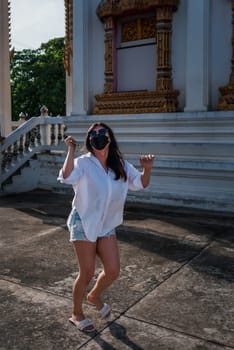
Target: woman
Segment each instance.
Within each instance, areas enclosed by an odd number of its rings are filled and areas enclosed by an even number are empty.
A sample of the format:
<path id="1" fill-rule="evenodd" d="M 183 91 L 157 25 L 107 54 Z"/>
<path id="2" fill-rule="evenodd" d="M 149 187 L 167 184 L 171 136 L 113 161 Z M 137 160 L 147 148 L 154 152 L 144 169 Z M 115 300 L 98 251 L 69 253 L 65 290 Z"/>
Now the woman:
<path id="1" fill-rule="evenodd" d="M 124 160 L 116 142 L 112 129 L 104 123 L 95 123 L 89 129 L 86 136 L 85 145 L 88 153 L 74 159 L 75 147 L 75 141 L 70 135 L 65 140 L 68 150 L 65 161 L 58 178 L 61 182 L 72 185 L 75 193 L 72 204 L 72 209 L 67 222 L 70 233 L 70 239 L 73 243 L 79 266 L 79 274 L 74 283 L 73 290 L 73 306 L 72 317 L 68 320 L 81 331 L 90 332 L 95 330 L 92 321 L 84 316 L 82 305 L 87 288 L 94 275 L 96 253 L 100 258 L 104 269 L 99 275 L 94 286 L 87 296 L 87 301 L 95 306 L 104 320 L 108 320 L 111 313 L 111 307 L 102 301 L 101 295 L 112 283 L 119 276 L 120 264 L 115 228 L 122 223 L 124 205 L 128 189 L 137 190 L 144 188 L 149 184 L 154 155 L 140 156 L 140 163 L 143 168 L 142 174 L 130 164 Z"/>

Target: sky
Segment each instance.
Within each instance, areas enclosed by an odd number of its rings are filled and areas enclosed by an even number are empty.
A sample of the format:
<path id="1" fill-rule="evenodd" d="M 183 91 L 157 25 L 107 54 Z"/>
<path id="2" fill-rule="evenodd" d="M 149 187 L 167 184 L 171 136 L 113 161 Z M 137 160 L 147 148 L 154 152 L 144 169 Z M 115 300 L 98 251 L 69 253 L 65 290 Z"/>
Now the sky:
<path id="1" fill-rule="evenodd" d="M 15 50 L 32 49 L 38 49 L 42 43 L 45 43 L 51 39 L 65 36 L 65 13 L 64 0 L 11 0 L 11 46 L 15 48 Z"/>

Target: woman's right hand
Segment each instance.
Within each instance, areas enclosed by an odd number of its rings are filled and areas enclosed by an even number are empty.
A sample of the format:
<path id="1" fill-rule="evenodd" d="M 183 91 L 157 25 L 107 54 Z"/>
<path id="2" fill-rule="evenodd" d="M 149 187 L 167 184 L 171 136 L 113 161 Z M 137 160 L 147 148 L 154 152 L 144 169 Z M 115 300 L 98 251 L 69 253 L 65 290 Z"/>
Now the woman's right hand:
<path id="1" fill-rule="evenodd" d="M 73 137 L 71 136 L 69 136 L 64 140 L 67 147 L 75 149 L 76 145 L 76 143 Z"/>
<path id="2" fill-rule="evenodd" d="M 68 136 L 64 141 L 66 145 L 68 148 L 67 154 L 64 162 L 62 170 L 64 179 L 65 179 L 70 175 L 74 168 L 74 156 L 76 144 L 72 136 Z"/>

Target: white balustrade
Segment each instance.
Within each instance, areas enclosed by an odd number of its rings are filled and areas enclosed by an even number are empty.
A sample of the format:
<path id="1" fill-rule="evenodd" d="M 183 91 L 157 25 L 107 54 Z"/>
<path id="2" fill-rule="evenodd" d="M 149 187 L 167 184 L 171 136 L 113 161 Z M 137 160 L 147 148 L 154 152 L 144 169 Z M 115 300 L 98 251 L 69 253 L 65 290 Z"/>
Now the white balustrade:
<path id="1" fill-rule="evenodd" d="M 33 117 L 21 125 L 8 136 L 0 145 L 0 160 L 1 164 L 0 173 L 0 185 L 9 178 L 31 158 L 38 152 L 47 152 L 55 150 L 64 150 L 64 145 L 63 141 L 64 135 L 64 117 L 56 117 L 41 116 L 37 117 Z"/>

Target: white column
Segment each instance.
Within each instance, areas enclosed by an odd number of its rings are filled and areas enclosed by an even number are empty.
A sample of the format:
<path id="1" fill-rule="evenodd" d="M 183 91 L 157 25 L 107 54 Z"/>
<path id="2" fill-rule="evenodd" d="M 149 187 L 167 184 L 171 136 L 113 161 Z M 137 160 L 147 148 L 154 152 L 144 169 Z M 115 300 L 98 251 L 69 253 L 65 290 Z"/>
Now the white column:
<path id="1" fill-rule="evenodd" d="M 66 116 L 70 116 L 72 113 L 72 109 L 73 95 L 73 91 L 72 86 L 73 88 L 72 79 L 72 64 L 70 64 L 70 74 L 69 76 L 66 72 Z"/>
<path id="2" fill-rule="evenodd" d="M 208 44 L 209 12 L 209 0 L 187 0 L 187 35 L 186 58 L 186 73 L 185 105 L 184 112 L 199 111 L 207 111 L 208 107 L 208 57 L 209 49 Z"/>
<path id="3" fill-rule="evenodd" d="M 0 0 L 0 124 L 1 136 L 7 136 L 11 131 L 11 104 L 10 83 L 10 78 L 9 55 L 9 39 L 8 16 L 8 0 Z"/>
<path id="4" fill-rule="evenodd" d="M 89 112 L 88 80 L 88 48 L 89 44 L 88 9 L 88 0 L 78 0 L 80 1 L 73 0 L 73 40 L 72 75 L 73 79 L 72 84 L 72 115 L 83 115 Z"/>

